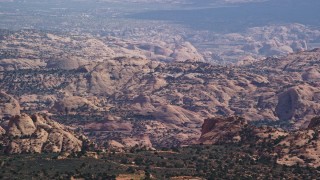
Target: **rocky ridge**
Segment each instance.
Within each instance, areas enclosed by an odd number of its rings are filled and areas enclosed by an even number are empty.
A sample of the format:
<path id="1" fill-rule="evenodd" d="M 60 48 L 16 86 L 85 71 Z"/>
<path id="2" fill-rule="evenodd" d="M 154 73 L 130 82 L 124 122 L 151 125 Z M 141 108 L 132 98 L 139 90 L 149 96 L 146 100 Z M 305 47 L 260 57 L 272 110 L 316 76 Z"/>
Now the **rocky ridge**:
<path id="1" fill-rule="evenodd" d="M 81 151 L 84 141 L 86 140 L 84 136 L 78 136 L 74 134 L 75 133 L 65 126 L 58 123 L 49 119 L 48 115 L 36 114 L 30 116 L 23 113 L 23 114 L 12 117 L 9 122 L 6 128 L 6 132 L 2 127 L 1 130 L 1 137 L 2 145 L 4 152 L 11 154 L 22 153 L 26 153 L 59 152 L 76 152 Z"/>
<path id="2" fill-rule="evenodd" d="M 314 167 L 320 167 L 320 155 L 319 146 L 320 142 L 319 135 L 319 117 L 316 117 L 311 120 L 307 129 L 302 129 L 291 132 L 283 130 L 284 129 L 265 126 L 258 127 L 247 124 L 243 118 L 235 117 L 230 117 L 228 118 L 216 118 L 206 119 L 204 124 L 203 124 L 200 142 L 206 144 L 223 144 L 234 143 L 246 147 L 256 147 L 255 154 L 258 159 L 264 156 L 272 157 L 277 159 L 277 163 L 291 166 L 296 165 L 300 165 Z"/>

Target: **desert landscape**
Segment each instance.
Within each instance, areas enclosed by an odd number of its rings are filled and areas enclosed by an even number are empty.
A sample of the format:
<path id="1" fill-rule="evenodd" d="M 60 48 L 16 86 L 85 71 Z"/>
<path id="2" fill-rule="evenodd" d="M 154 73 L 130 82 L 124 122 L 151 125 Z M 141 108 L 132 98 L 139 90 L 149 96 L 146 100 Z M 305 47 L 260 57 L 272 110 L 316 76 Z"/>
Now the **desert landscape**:
<path id="1" fill-rule="evenodd" d="M 99 1 L 92 3 L 85 1 L 22 1 L 0 1 L 0 59 L 0 167 L 0 179 L 88 179 L 232 179 L 236 178 L 253 179 L 315 179 L 319 176 L 320 158 L 319 146 L 320 104 L 320 31 L 315 20 L 300 21 L 300 15 L 280 18 L 286 22 L 275 22 L 270 14 L 270 22 L 260 25 L 246 13 L 241 15 L 241 24 L 230 24 L 232 15 L 220 16 L 230 11 L 236 14 L 245 9 L 274 7 L 275 1 L 204 1 L 200 3 L 191 0 L 145 1 Z M 308 4 L 300 2 L 302 11 L 309 8 L 306 18 L 313 15 L 314 9 Z M 194 18 L 203 13 L 208 16 L 198 21 L 189 17 L 189 12 L 195 13 Z M 280 15 L 298 5 L 293 5 L 282 11 Z M 268 21 L 262 15 L 257 13 L 262 22 Z M 35 162 L 41 162 L 30 169 Z M 210 27 L 210 23 L 219 27 Z"/>

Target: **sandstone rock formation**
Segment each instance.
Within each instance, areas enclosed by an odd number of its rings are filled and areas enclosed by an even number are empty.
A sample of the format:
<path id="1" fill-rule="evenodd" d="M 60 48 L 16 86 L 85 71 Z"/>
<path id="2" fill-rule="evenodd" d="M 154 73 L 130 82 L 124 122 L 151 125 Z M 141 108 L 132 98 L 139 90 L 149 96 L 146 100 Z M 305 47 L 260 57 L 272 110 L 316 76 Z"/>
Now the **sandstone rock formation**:
<path id="1" fill-rule="evenodd" d="M 176 61 L 184 61 L 188 60 L 195 61 L 204 61 L 204 58 L 202 56 L 192 44 L 188 42 L 185 42 L 180 45 L 176 45 L 175 49 L 174 47 L 174 52 L 169 56 L 171 57 Z"/>
<path id="2" fill-rule="evenodd" d="M 132 147 L 136 146 L 142 148 L 142 147 L 147 148 L 152 148 L 152 144 L 148 135 L 140 135 L 139 137 L 135 138 L 123 138 L 122 140 L 122 144 L 126 147 Z"/>
<path id="3" fill-rule="evenodd" d="M 0 135 L 2 135 L 6 133 L 6 132 L 0 125 Z"/>
<path id="4" fill-rule="evenodd" d="M 162 121 L 170 124 L 174 124 L 191 123 L 189 122 L 196 123 L 201 123 L 201 117 L 197 115 L 197 114 L 193 112 L 182 108 L 178 106 L 168 105 L 164 105 L 166 106 L 160 106 L 154 110 L 155 111 L 151 113 L 153 117 L 160 121 Z"/>
<path id="5" fill-rule="evenodd" d="M 275 110 L 280 120 L 295 120 L 300 121 L 302 117 L 310 119 L 319 112 L 320 107 L 319 103 L 315 102 L 315 97 L 317 97 L 317 93 L 318 89 L 317 87 L 313 87 L 309 85 L 298 85 L 300 86 L 295 86 L 290 88 L 284 92 L 280 94 L 279 93 L 278 103 Z M 300 126 L 300 122 L 295 125 Z"/>
<path id="6" fill-rule="evenodd" d="M 260 156 L 268 152 L 268 156 L 272 156 L 277 157 L 277 163 L 290 166 L 295 165 L 300 165 L 314 167 L 320 167 L 320 140 L 319 136 L 320 126 L 320 118 L 318 117 L 312 119 L 307 129 L 302 129 L 290 132 L 279 128 L 264 126 L 258 127 L 250 125 L 244 126 L 245 119 L 234 117 L 230 117 L 228 118 L 220 118 L 206 119 L 202 127 L 202 134 L 199 142 L 207 144 L 215 144 L 238 143 L 238 145 L 242 145 L 252 147 L 257 147 L 256 152 L 256 156 Z"/>
<path id="7" fill-rule="evenodd" d="M 184 41 L 171 43 L 158 40 L 154 41 L 141 41 L 137 42 L 133 40 L 108 37 L 93 37 L 89 35 L 85 35 L 74 37 L 68 37 L 50 33 L 44 33 L 28 31 L 19 32 L 13 33 L 2 40 L 0 44 L 1 49 L 7 56 L 0 57 L 0 70 L 10 71 L 12 70 L 31 69 L 50 68 L 68 70 L 76 69 L 82 65 L 89 64 L 93 62 L 101 62 L 107 59 L 111 59 L 122 56 L 125 57 L 132 57 L 147 58 L 151 60 L 164 61 L 170 62 L 175 61 L 184 61 L 188 60 L 197 61 L 202 61 L 204 60 L 202 56 L 192 44 Z M 12 52 L 12 48 L 13 46 L 16 50 Z"/>
<path id="8" fill-rule="evenodd" d="M 24 50 L 15 54 L 21 58 L 32 57 L 36 60 L 39 55 L 32 47 L 41 47 L 40 52 L 53 52 L 42 61 L 47 65 L 64 57 L 73 58 L 80 63 L 78 69 L 52 69 L 48 68 L 27 70 L 21 70 L 16 73 L 9 71 L 0 71 L 0 85 L 4 90 L 18 97 L 23 111 L 44 112 L 52 113 L 55 120 L 60 120 L 58 116 L 62 116 L 63 123 L 84 129 L 92 138 L 97 139 L 101 142 L 112 140 L 120 142 L 123 137 L 137 138 L 141 133 L 148 134 L 154 146 L 186 144 L 192 143 L 200 137 L 200 128 L 205 118 L 220 116 L 240 116 L 250 121 L 268 120 L 273 121 L 283 121 L 290 125 L 286 128 L 296 128 L 307 127 L 309 120 L 319 114 L 320 94 L 318 78 L 320 50 L 316 50 L 293 53 L 285 57 L 257 60 L 237 66 L 215 65 L 191 59 L 187 56 L 196 54 L 191 45 L 179 40 L 173 44 L 149 42 L 135 42 L 107 37 L 94 38 L 90 37 L 69 37 L 55 36 L 51 34 L 25 33 L 18 32 L 3 42 L 3 47 L 9 46 L 13 42 L 17 43 L 17 49 L 26 43 L 33 53 L 27 54 Z M 179 51 L 189 51 L 190 55 L 176 55 L 190 59 L 183 62 L 170 56 Z M 76 51 L 68 52 L 69 56 L 61 56 L 64 45 Z M 242 38 L 235 34 L 230 34 L 229 38 Z M 160 58 L 170 58 L 168 62 Z"/>
<path id="9" fill-rule="evenodd" d="M 66 70 L 70 70 L 79 68 L 82 64 L 85 64 L 85 62 L 81 62 L 81 60 L 79 60 L 73 57 L 65 57 L 54 61 L 49 61 L 47 64 L 46 68 L 62 69 Z"/>
<path id="10" fill-rule="evenodd" d="M 123 149 L 125 146 L 122 144 L 114 140 L 112 140 L 108 142 L 108 145 L 110 149 Z"/>
<path id="11" fill-rule="evenodd" d="M 23 58 L 17 58 L 15 59 L 1 59 L 0 62 L 0 70 L 5 71 L 15 70 L 20 69 L 36 69 L 47 66 L 46 65 L 46 64 L 39 59 L 38 59 L 31 61 L 29 59 Z"/>
<path id="12" fill-rule="evenodd" d="M 296 52 L 305 51 L 309 49 L 316 48 L 317 44 L 313 45 L 312 41 L 319 42 L 320 31 L 316 28 L 311 28 L 302 24 L 292 23 L 294 24 L 276 25 L 269 25 L 261 27 L 255 27 L 249 28 L 245 31 L 240 33 L 216 34 L 207 34 L 203 35 L 199 34 L 192 39 L 192 42 L 197 42 L 194 44 L 200 44 L 200 46 L 196 46 L 203 55 L 207 61 L 219 63 L 246 63 L 242 60 L 252 62 L 274 56 L 284 56 Z M 220 44 L 224 46 L 214 46 Z"/>
<path id="13" fill-rule="evenodd" d="M 84 98 L 77 96 L 68 96 L 56 102 L 55 103 L 53 107 L 54 110 L 61 113 L 66 113 L 80 111 L 87 110 L 94 110 L 99 109 L 93 103 Z"/>
<path id="14" fill-rule="evenodd" d="M 279 100 L 279 102 L 276 108 L 277 116 L 282 120 L 288 120 L 292 119 L 295 113 L 297 106 L 299 96 L 296 90 L 292 88 L 285 92 L 279 95 L 278 102 Z"/>
<path id="15" fill-rule="evenodd" d="M 3 117 L 8 117 L 21 114 L 20 113 L 20 106 L 18 101 L 11 96 L 7 94 L 4 92 L 0 92 L 0 120 Z"/>
<path id="16" fill-rule="evenodd" d="M 58 123 L 51 120 L 45 115 L 36 114 L 31 116 L 26 114 L 22 114 L 19 116 L 15 116 L 11 118 L 7 128 L 7 132 L 3 136 L 4 141 L 5 151 L 10 154 L 23 153 L 30 153 L 53 152 L 76 152 L 81 150 L 82 144 L 82 140 L 78 137 L 73 134 L 68 128 Z"/>
<path id="17" fill-rule="evenodd" d="M 20 116 L 16 116 L 9 121 L 8 130 L 8 135 L 10 136 L 17 137 L 26 136 L 30 136 L 36 131 L 36 127 L 31 117 L 26 114 L 21 114 Z"/>
<path id="18" fill-rule="evenodd" d="M 244 127 L 247 123 L 248 122 L 244 119 L 240 117 L 233 117 L 225 118 L 220 117 L 216 118 L 205 119 L 203 124 L 202 127 L 201 136 L 199 142 L 205 144 L 216 144 L 220 143 L 237 142 L 241 140 L 241 138 L 239 134 L 240 132 Z"/>

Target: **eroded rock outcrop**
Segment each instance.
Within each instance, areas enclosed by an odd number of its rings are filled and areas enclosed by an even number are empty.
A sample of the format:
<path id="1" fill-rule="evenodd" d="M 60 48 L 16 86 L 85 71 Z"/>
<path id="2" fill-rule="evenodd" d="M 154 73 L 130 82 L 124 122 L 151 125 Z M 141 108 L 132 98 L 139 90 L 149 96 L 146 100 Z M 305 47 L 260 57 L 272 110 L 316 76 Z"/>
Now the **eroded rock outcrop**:
<path id="1" fill-rule="evenodd" d="M 125 146 L 122 144 L 114 140 L 110 140 L 108 143 L 108 147 L 111 149 L 123 149 Z"/>
<path id="2" fill-rule="evenodd" d="M 8 117 L 21 114 L 20 113 L 20 106 L 18 101 L 11 96 L 7 94 L 4 92 L 0 92 L 0 118 L 4 117 Z"/>
<path id="3" fill-rule="evenodd" d="M 296 120 L 297 122 L 295 126 L 300 127 L 298 126 L 303 126 L 301 125 L 306 118 L 310 119 L 314 116 L 319 113 L 320 106 L 317 102 L 316 103 L 318 94 L 317 96 L 318 89 L 317 87 L 313 87 L 309 85 L 299 85 L 290 88 L 279 95 L 278 99 L 278 103 L 275 110 L 277 115 L 280 120 Z"/>
<path id="4" fill-rule="evenodd" d="M 195 113 L 187 110 L 178 106 L 169 105 L 165 105 L 163 106 L 159 106 L 152 114 L 154 117 L 160 121 L 163 121 L 169 123 L 176 124 L 180 124 L 188 122 L 192 122 L 196 123 L 196 122 L 200 123 L 201 121 L 201 117 Z"/>
<path id="5" fill-rule="evenodd" d="M 279 95 L 278 101 L 278 105 L 276 107 L 276 112 L 279 119 L 284 120 L 288 120 L 292 119 L 295 114 L 299 97 L 299 96 L 298 92 L 294 89 L 293 88 Z"/>
<path id="6" fill-rule="evenodd" d="M 26 114 L 21 114 L 20 116 L 16 116 L 12 118 L 11 119 L 8 126 L 8 135 L 11 136 L 17 137 L 26 136 L 30 136 L 36 131 L 36 127 L 31 117 Z"/>
<path id="7" fill-rule="evenodd" d="M 73 57 L 64 57 L 66 58 L 62 58 L 54 61 L 49 61 L 46 67 L 49 68 L 54 68 L 59 69 L 70 70 L 79 68 L 82 63 L 81 61 Z"/>
<path id="8" fill-rule="evenodd" d="M 314 167 L 320 167 L 320 139 L 319 135 L 320 127 L 320 118 L 316 117 L 311 120 L 308 128 L 290 132 L 282 129 L 268 126 L 264 126 L 258 127 L 250 125 L 245 125 L 245 119 L 234 117 L 230 117 L 228 118 L 214 118 L 205 120 L 202 129 L 202 134 L 199 142 L 207 144 L 219 144 L 236 143 L 241 146 L 254 148 L 254 155 L 258 157 L 263 156 L 268 156 L 276 159 L 277 163 L 291 166 L 296 165 L 300 165 Z"/>
<path id="9" fill-rule="evenodd" d="M 206 144 L 216 144 L 220 143 L 237 142 L 241 140 L 240 133 L 239 135 L 240 132 L 247 123 L 248 122 L 244 119 L 240 117 L 231 117 L 227 118 L 217 117 L 219 118 L 214 118 L 206 119 L 203 124 L 201 133 L 200 142 Z"/>
<path id="10" fill-rule="evenodd" d="M 125 147 L 135 147 L 133 146 L 148 148 L 152 148 L 152 144 L 148 135 L 144 134 L 145 135 L 140 135 L 139 137 L 135 138 L 128 138 L 130 137 L 124 138 L 122 139 L 122 143 L 124 146 Z"/>
<path id="11" fill-rule="evenodd" d="M 5 151 L 10 154 L 23 153 L 30 153 L 53 152 L 76 152 L 81 150 L 83 138 L 77 136 L 70 130 L 67 127 L 49 119 L 46 115 L 37 114 L 30 116 L 26 114 L 21 114 L 20 116 L 16 116 L 11 118 L 7 128 L 7 132 L 3 135 L 4 141 Z"/>
<path id="12" fill-rule="evenodd" d="M 60 100 L 55 102 L 53 109 L 54 110 L 60 113 L 64 113 L 68 114 L 70 112 L 80 111 L 87 110 L 95 110 L 99 108 L 94 105 L 94 104 L 87 99 L 82 97 L 76 96 L 67 96 Z"/>
<path id="13" fill-rule="evenodd" d="M 6 132 L 0 125 L 0 135 L 2 135 L 6 133 Z"/>

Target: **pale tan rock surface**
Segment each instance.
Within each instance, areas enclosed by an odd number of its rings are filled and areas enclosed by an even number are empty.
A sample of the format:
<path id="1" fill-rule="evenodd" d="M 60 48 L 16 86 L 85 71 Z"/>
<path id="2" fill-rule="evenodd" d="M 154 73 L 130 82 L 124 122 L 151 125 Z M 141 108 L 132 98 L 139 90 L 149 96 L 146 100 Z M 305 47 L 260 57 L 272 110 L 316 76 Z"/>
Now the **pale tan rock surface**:
<path id="1" fill-rule="evenodd" d="M 36 130 L 36 127 L 32 119 L 26 114 L 21 114 L 20 116 L 16 116 L 12 118 L 11 119 L 8 126 L 8 135 L 11 136 L 19 136 L 17 137 L 24 136 L 29 136 L 33 134 Z"/>
<path id="2" fill-rule="evenodd" d="M 6 133 L 5 129 L 3 129 L 0 125 L 0 135 L 2 135 Z"/>
<path id="3" fill-rule="evenodd" d="M 108 142 L 108 144 L 110 148 L 121 149 L 125 147 L 124 145 L 114 140 L 112 140 Z"/>
<path id="4" fill-rule="evenodd" d="M 67 96 L 60 100 L 55 102 L 53 109 L 61 113 L 66 113 L 79 110 L 79 109 L 94 110 L 99 109 L 92 102 L 88 101 L 88 99 L 82 97 L 76 96 Z"/>
<path id="5" fill-rule="evenodd" d="M 133 147 L 135 146 L 139 147 L 152 148 L 152 144 L 148 135 L 139 135 L 138 137 L 134 138 L 128 138 L 130 137 L 124 138 L 122 140 L 122 144 L 126 147 Z"/>
<path id="6" fill-rule="evenodd" d="M 6 93 L 1 91 L 0 94 L 0 118 L 4 117 L 5 116 L 9 116 L 19 115 L 20 113 L 20 106 L 18 101 L 11 96 L 7 94 Z"/>
<path id="7" fill-rule="evenodd" d="M 36 114 L 29 117 L 27 114 L 21 114 L 21 116 L 16 116 L 11 119 L 8 126 L 8 132 L 2 137 L 7 139 L 4 140 L 6 149 L 6 153 L 7 152 L 11 154 L 22 153 L 30 153 L 53 152 L 76 152 L 81 150 L 82 145 L 82 141 L 71 131 L 65 126 L 51 120 L 45 115 Z M 7 138 L 12 136 L 13 138 Z"/>

